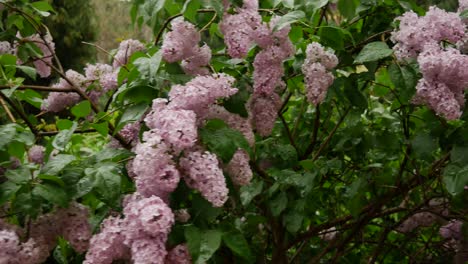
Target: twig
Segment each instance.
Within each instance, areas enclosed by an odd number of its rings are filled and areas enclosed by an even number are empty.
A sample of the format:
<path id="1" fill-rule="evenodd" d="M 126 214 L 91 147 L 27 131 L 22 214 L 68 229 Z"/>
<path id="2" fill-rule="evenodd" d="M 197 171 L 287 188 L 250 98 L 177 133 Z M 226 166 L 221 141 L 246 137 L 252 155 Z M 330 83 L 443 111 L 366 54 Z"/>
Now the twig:
<path id="1" fill-rule="evenodd" d="M 212 18 L 203 28 L 199 30 L 199 33 L 203 32 L 205 30 L 214 22 L 217 17 L 217 13 L 215 13 Z"/>
<path id="2" fill-rule="evenodd" d="M 36 129 L 32 123 L 29 120 L 23 111 L 22 112 L 11 99 L 6 96 L 1 92 L 0 93 L 0 97 L 9 104 L 18 115 L 20 115 L 20 116 L 30 129 L 33 134 L 37 136 L 38 134 L 38 133 Z"/>
<path id="3" fill-rule="evenodd" d="M 299 153 L 299 151 L 296 144 L 295 143 L 294 138 L 292 136 L 291 132 L 287 123 L 285 119 L 284 118 L 284 117 L 280 112 L 279 116 L 286 131 L 286 133 L 288 137 L 290 144 L 295 148 L 297 153 Z"/>
<path id="4" fill-rule="evenodd" d="M 38 133 L 38 135 L 43 136 L 52 136 L 57 134 L 61 131 L 42 131 Z M 91 133 L 98 132 L 94 129 L 88 129 L 86 130 L 75 130 L 74 133 L 79 134 Z"/>
<path id="5" fill-rule="evenodd" d="M 351 108 L 352 107 L 348 107 L 348 108 L 342 116 L 338 122 L 332 130 L 324 142 L 319 148 L 317 152 L 314 156 L 312 160 L 315 161 L 320 155 L 323 150 L 328 144 L 333 136 L 336 132 L 338 128 L 344 120 Z"/>
<path id="6" fill-rule="evenodd" d="M 4 98 L 0 98 L 0 103 L 5 110 L 5 112 L 6 112 L 8 116 L 11 121 L 11 122 L 16 123 L 16 119 L 15 118 L 12 114 L 10 110 L 3 99 Z"/>
<path id="7" fill-rule="evenodd" d="M 317 141 L 318 130 L 320 126 L 320 104 L 317 104 L 316 109 L 316 113 L 314 123 L 314 128 L 311 142 L 307 148 L 305 152 L 302 156 L 301 159 L 303 159 L 305 158 L 312 153 L 313 150 Z"/>
<path id="8" fill-rule="evenodd" d="M 162 35 L 164 31 L 167 27 L 171 21 L 178 17 L 183 16 L 183 14 L 181 13 L 168 17 L 158 32 L 155 39 L 154 44 L 155 45 L 157 45 L 162 36 Z M 199 13 L 208 13 L 217 12 L 213 9 L 200 9 L 196 11 Z"/>
<path id="9" fill-rule="evenodd" d="M 75 90 L 71 88 L 59 88 L 46 86 L 32 85 L 20 85 L 22 86 L 18 86 L 16 89 L 20 90 L 24 90 L 28 89 L 40 91 L 55 92 L 62 92 L 66 93 L 71 92 L 75 92 Z M 0 85 L 0 90 L 10 89 L 13 87 L 6 85 Z"/>

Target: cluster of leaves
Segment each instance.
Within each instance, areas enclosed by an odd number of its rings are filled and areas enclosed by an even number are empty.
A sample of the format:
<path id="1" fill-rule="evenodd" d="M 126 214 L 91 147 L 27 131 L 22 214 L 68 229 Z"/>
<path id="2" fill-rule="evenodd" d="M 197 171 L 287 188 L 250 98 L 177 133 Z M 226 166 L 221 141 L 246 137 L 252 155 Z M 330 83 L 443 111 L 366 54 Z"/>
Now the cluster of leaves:
<path id="1" fill-rule="evenodd" d="M 459 120 L 447 122 L 427 108 L 410 104 L 420 75 L 417 64 L 402 64 L 395 60 L 389 39 L 395 18 L 410 9 L 422 15 L 425 11 L 412 0 L 359 0 L 317 1 L 270 0 L 260 2 L 264 19 L 268 20 L 274 15 L 284 15 L 276 27 L 291 26 L 290 36 L 297 54 L 284 62 L 286 88 L 282 95 L 284 103 L 271 136 L 263 138 L 257 136 L 255 146 L 250 147 L 242 135 L 217 120 L 211 121 L 199 131 L 201 141 L 224 162 L 229 161 L 239 147 L 250 153 L 254 178 L 249 185 L 238 188 L 229 183 L 230 199 L 223 208 L 214 208 L 197 193 L 181 183 L 170 199 L 172 210 L 186 208 L 192 217 L 188 223 L 177 223 L 170 234 L 169 245 L 187 243 L 194 263 L 315 263 L 321 260 L 355 263 L 365 260 L 382 263 L 419 262 L 444 263 L 455 253 L 444 245 L 444 239 L 437 234 L 442 223 L 451 219 L 466 220 L 468 196 L 465 187 L 468 183 L 468 110 Z M 161 37 L 172 18 L 182 16 L 202 30 L 203 39 L 213 50 L 212 71 L 228 73 L 237 80 L 238 94 L 222 103 L 229 111 L 245 116 L 252 83 L 253 60 L 259 48 L 253 48 L 245 60 L 232 59 L 225 54 L 225 46 L 218 25 L 223 16 L 222 1 L 180 0 L 134 0 L 131 15 L 136 24 L 150 26 L 156 37 L 145 52 L 136 52 L 119 72 L 117 91 L 102 98 L 94 117 L 87 118 L 93 110 L 89 102 L 85 101 L 58 115 L 41 119 L 40 106 L 47 93 L 38 91 L 25 82 L 25 75 L 35 77 L 35 70 L 27 64 L 17 65 L 18 58 L 25 62 L 41 53 L 33 43 L 22 44 L 17 56 L 0 54 L 0 92 L 4 109 L 11 109 L 18 122 L 0 125 L 0 166 L 7 169 L 0 179 L 0 217 L 21 225 L 56 206 L 66 207 L 70 201 L 75 200 L 91 207 L 91 222 L 96 228 L 110 210 L 120 211 L 121 195 L 133 192 L 134 187 L 123 165 L 132 157 L 129 151 L 106 148 L 108 137 L 113 136 L 128 123 L 140 121 L 155 97 L 166 97 L 171 85 L 186 83 L 191 77 L 184 74 L 178 63 L 163 63 L 160 50 Z M 309 105 L 305 99 L 304 80 L 301 71 L 307 44 L 316 41 L 335 50 L 340 62 L 334 74 L 336 78 L 324 102 L 317 106 Z M 7 17 L 3 9 L 0 39 L 14 39 L 18 30 L 24 37 L 40 31 L 40 17 L 53 10 L 45 1 L 33 2 L 19 0 L 0 2 L 13 6 L 17 12 Z M 431 227 L 417 228 L 408 234 L 395 230 L 403 221 L 426 206 L 431 198 L 445 198 L 450 212 Z M 45 163 L 41 166 L 28 163 L 26 152 L 34 143 L 46 146 Z M 64 263 L 74 255 L 54 254 L 52 261 Z M 330 242 L 323 238 L 332 228 L 336 231 Z M 15 158 L 21 165 L 12 169 Z M 234 6 L 242 1 L 231 1 Z"/>

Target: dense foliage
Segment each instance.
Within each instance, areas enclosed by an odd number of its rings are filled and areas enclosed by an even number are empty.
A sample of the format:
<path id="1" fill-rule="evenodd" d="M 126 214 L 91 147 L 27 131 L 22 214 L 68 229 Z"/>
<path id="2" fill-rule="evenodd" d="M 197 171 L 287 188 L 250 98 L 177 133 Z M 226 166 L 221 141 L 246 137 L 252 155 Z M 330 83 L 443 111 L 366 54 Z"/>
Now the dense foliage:
<path id="1" fill-rule="evenodd" d="M 128 39 L 111 51 L 93 46 L 113 59 L 107 64 L 88 64 L 81 70 L 67 69 L 56 54 L 56 39 L 64 36 L 45 26 L 41 20 L 58 14 L 48 1 L 0 0 L 0 121 L 0 263 L 362 263 L 463 263 L 468 260 L 468 111 L 464 111 L 468 84 L 468 1 L 460 0 L 457 8 L 449 10 L 419 5 L 414 0 L 339 0 L 335 1 L 253 0 L 134 0 L 130 16 L 137 25 L 150 27 L 155 37 L 147 42 Z M 51 86 L 39 85 L 50 76 L 58 76 Z"/>

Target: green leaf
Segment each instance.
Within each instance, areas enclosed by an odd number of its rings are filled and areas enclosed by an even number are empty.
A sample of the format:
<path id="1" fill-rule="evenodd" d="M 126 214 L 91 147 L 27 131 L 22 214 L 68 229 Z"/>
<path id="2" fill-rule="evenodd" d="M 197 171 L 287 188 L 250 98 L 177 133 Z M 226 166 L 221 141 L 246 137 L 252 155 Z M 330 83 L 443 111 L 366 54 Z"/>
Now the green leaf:
<path id="1" fill-rule="evenodd" d="M 73 121 L 73 125 L 70 129 L 66 129 L 59 132 L 55 137 L 52 142 L 52 146 L 57 149 L 63 151 L 70 140 L 73 134 L 77 127 L 77 123 Z"/>
<path id="2" fill-rule="evenodd" d="M 222 19 L 224 12 L 224 7 L 222 1 L 216 0 L 209 0 L 208 2 L 211 7 L 215 10 L 218 16 Z"/>
<path id="3" fill-rule="evenodd" d="M 22 71 L 24 73 L 29 77 L 34 80 L 36 80 L 36 69 L 32 67 L 20 65 L 16 65 L 15 67 Z"/>
<path id="4" fill-rule="evenodd" d="M 11 199 L 12 196 L 19 190 L 21 186 L 16 184 L 16 183 L 9 181 L 0 184 L 0 205 L 4 204 L 6 202 Z"/>
<path id="5" fill-rule="evenodd" d="M 50 14 L 51 13 L 47 11 L 51 11 L 54 12 L 54 10 L 52 6 L 46 1 L 37 1 L 39 2 L 35 2 L 31 3 L 31 6 L 40 14 L 45 17 L 49 16 Z"/>
<path id="6" fill-rule="evenodd" d="M 191 254 L 195 264 L 199 264 L 206 263 L 218 249 L 221 243 L 222 235 L 221 231 L 215 230 L 201 230 L 194 226 L 188 226 L 185 230 L 184 234 L 187 241 L 187 245 Z"/>
<path id="7" fill-rule="evenodd" d="M 65 207 L 68 205 L 69 199 L 68 195 L 67 194 L 64 189 L 59 186 L 54 185 L 45 183 L 46 184 L 37 185 L 33 190 L 33 194 L 41 197 L 48 201 L 61 206 L 61 207 Z"/>
<path id="8" fill-rule="evenodd" d="M 85 174 L 94 179 L 94 188 L 104 202 L 113 207 L 117 207 L 120 203 L 119 201 L 121 184 L 121 180 L 119 164 L 110 162 L 104 162 L 95 164 L 94 168 L 88 168 L 85 170 Z"/>
<path id="9" fill-rule="evenodd" d="M 42 97 L 41 95 L 33 90 L 29 89 L 27 89 L 23 91 L 17 91 L 16 94 L 18 98 L 19 99 L 27 102 L 38 109 L 41 109 L 41 106 L 43 102 Z"/>
<path id="10" fill-rule="evenodd" d="M 136 59 L 133 63 L 138 71 L 140 72 L 142 78 L 146 78 L 151 82 L 155 81 L 157 76 L 157 72 L 160 66 L 161 61 L 162 57 L 162 53 L 161 50 L 157 52 L 154 55 L 149 58 L 147 57 L 143 57 Z"/>
<path id="11" fill-rule="evenodd" d="M 357 4 L 355 0 L 338 0 L 338 8 L 341 14 L 349 20 L 353 18 L 354 17 L 356 12 Z"/>
<path id="12" fill-rule="evenodd" d="M 200 0 L 189 0 L 187 1 L 186 1 L 181 12 L 185 18 L 192 22 L 196 23 L 196 17 L 198 9 L 200 9 L 201 5 Z"/>
<path id="13" fill-rule="evenodd" d="M 262 192 L 263 188 L 263 182 L 261 181 L 252 181 L 249 185 L 243 186 L 241 187 L 240 192 L 240 199 L 243 206 L 247 206 L 252 200 L 254 198 Z"/>
<path id="14" fill-rule="evenodd" d="M 313 13 L 314 12 L 323 7 L 327 4 L 328 4 L 329 0 L 314 0 L 312 1 L 307 1 L 307 2 L 306 6 L 313 9 Z"/>
<path id="15" fill-rule="evenodd" d="M 71 108 L 71 112 L 75 117 L 79 118 L 88 116 L 91 112 L 91 105 L 89 101 L 88 100 L 84 100 Z"/>
<path id="16" fill-rule="evenodd" d="M 446 186 L 447 190 L 451 195 L 455 196 L 463 192 L 464 192 L 464 188 L 468 183 L 468 166 L 461 168 L 455 165 L 450 165 L 445 168 L 443 175 L 443 180 Z"/>
<path id="17" fill-rule="evenodd" d="M 95 129 L 96 129 L 97 132 L 103 136 L 107 136 L 107 135 L 109 132 L 109 127 L 107 122 L 100 122 L 102 123 L 91 124 L 91 127 Z"/>
<path id="18" fill-rule="evenodd" d="M 269 201 L 269 206 L 273 216 L 277 217 L 278 216 L 286 209 L 288 203 L 288 199 L 286 193 L 282 192 L 280 192 L 276 197 Z"/>
<path id="19" fill-rule="evenodd" d="M 249 145 L 247 141 L 243 135 L 238 131 L 227 127 L 225 123 L 221 120 L 217 119 L 214 119 L 207 122 L 206 126 L 200 130 L 200 134 L 201 140 L 208 148 L 208 149 L 214 153 L 219 157 L 226 163 L 230 161 L 236 151 L 240 148 L 249 151 L 250 149 Z"/>
<path id="20" fill-rule="evenodd" d="M 60 172 L 73 161 L 76 159 L 73 155 L 59 154 L 48 161 L 43 167 L 41 171 L 41 174 L 50 175 L 56 175 Z"/>
<path id="21" fill-rule="evenodd" d="M 15 137 L 17 133 L 17 127 L 18 125 L 14 123 L 13 123 L 1 126 L 0 127 L 0 139 L 1 137 L 0 144 L 0 150 L 4 149 Z"/>
<path id="22" fill-rule="evenodd" d="M 284 7 L 289 8 L 294 8 L 294 4 L 295 0 L 281 0 L 282 3 Z"/>
<path id="23" fill-rule="evenodd" d="M 416 91 L 415 87 L 417 83 L 418 79 L 417 75 L 413 68 L 405 65 L 401 66 L 395 63 L 396 64 L 391 64 L 388 68 L 388 72 L 391 80 L 399 92 L 399 97 L 403 102 L 401 103 L 409 103 Z"/>
<path id="24" fill-rule="evenodd" d="M 450 155 L 450 159 L 452 163 L 455 163 L 461 165 L 468 164 L 468 146 L 463 146 L 455 145 L 452 150 Z"/>
<path id="25" fill-rule="evenodd" d="M 149 106 L 145 103 L 141 103 L 141 104 L 134 105 L 126 109 L 119 120 L 118 124 L 116 126 L 116 131 L 120 131 L 127 123 L 138 121 L 141 117 L 146 111 L 148 107 Z"/>
<path id="26" fill-rule="evenodd" d="M 239 231 L 235 230 L 223 234 L 222 239 L 224 243 L 227 247 L 231 249 L 234 254 L 248 261 L 248 263 L 253 263 L 252 260 L 252 254 L 250 250 L 250 247 L 247 241 L 243 235 Z"/>
<path id="27" fill-rule="evenodd" d="M 379 41 L 377 42 L 372 42 L 366 45 L 361 51 L 355 59 L 354 62 L 356 64 L 360 64 L 366 62 L 370 62 L 379 60 L 387 57 L 392 55 L 393 54 L 393 50 L 389 48 L 387 44 L 384 42 Z"/>
<path id="28" fill-rule="evenodd" d="M 31 173 L 30 168 L 29 168 L 25 166 L 22 166 L 14 170 L 7 170 L 5 173 L 5 177 L 12 182 L 16 183 L 17 184 L 23 184 L 31 180 Z"/>
<path id="29" fill-rule="evenodd" d="M 287 229 L 290 233 L 295 234 L 301 228 L 303 220 L 304 220 L 304 216 L 295 211 L 294 211 L 287 213 L 283 218 L 284 221 Z"/>
<path id="30" fill-rule="evenodd" d="M 325 46 L 329 46 L 335 50 L 344 50 L 344 34 L 343 29 L 335 27 L 329 26 L 325 26 L 320 28 L 320 35 L 321 41 Z"/>
<path id="31" fill-rule="evenodd" d="M 296 10 L 298 11 L 293 11 L 288 13 L 280 18 L 275 25 L 273 29 L 273 31 L 277 31 L 282 29 L 283 28 L 304 18 L 305 18 L 305 13 L 302 11 Z"/>
<path id="32" fill-rule="evenodd" d="M 426 160 L 430 158 L 433 152 L 437 150 L 438 146 L 437 142 L 430 134 L 424 133 L 420 133 L 422 134 L 417 134 L 411 142 L 412 148 L 415 154 L 418 158 Z"/>
<path id="33" fill-rule="evenodd" d="M 63 188 L 65 185 L 64 181 L 59 177 L 55 175 L 49 175 L 39 174 L 37 178 L 42 180 L 49 181 L 53 182 L 59 185 Z"/>

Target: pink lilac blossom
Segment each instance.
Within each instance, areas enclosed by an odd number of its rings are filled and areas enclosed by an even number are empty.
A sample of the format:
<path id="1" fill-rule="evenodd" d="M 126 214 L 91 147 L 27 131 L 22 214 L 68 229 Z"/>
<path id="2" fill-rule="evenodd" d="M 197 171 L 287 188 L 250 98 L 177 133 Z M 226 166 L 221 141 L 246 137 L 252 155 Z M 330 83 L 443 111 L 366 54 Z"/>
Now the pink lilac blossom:
<path id="1" fill-rule="evenodd" d="M 156 195 L 162 191 L 170 193 L 177 187 L 180 177 L 178 170 L 175 167 L 170 154 L 171 150 L 169 146 L 162 139 L 157 132 L 151 130 L 144 133 L 143 138 L 145 142 L 137 145 L 135 149 L 136 156 L 133 162 L 133 169 L 136 175 L 137 175 L 136 180 L 137 191 L 146 196 Z"/>
<path id="2" fill-rule="evenodd" d="M 176 221 L 183 223 L 185 223 L 189 221 L 191 217 L 187 209 L 183 208 L 185 209 L 179 209 L 174 211 L 174 216 Z"/>
<path id="3" fill-rule="evenodd" d="M 314 105 L 321 103 L 325 99 L 327 91 L 333 82 L 334 77 L 331 73 L 327 71 L 332 69 L 338 65 L 338 58 L 330 51 L 326 51 L 323 46 L 315 42 L 308 45 L 306 51 L 306 58 L 304 63 L 302 66 L 302 72 L 304 73 L 305 85 L 306 83 L 307 100 Z"/>
<path id="4" fill-rule="evenodd" d="M 243 186 L 249 184 L 253 176 L 253 174 L 249 164 L 250 158 L 248 154 L 245 150 L 241 150 L 237 150 L 232 158 L 225 168 L 233 183 L 238 186 Z"/>
<path id="5" fill-rule="evenodd" d="M 206 67 L 209 63 L 211 59 L 212 54 L 211 50 L 209 46 L 205 44 L 204 46 L 200 47 L 196 47 L 193 55 L 184 59 L 181 64 L 181 66 L 185 73 L 191 75 L 206 75 L 210 73 L 207 67 Z"/>
<path id="6" fill-rule="evenodd" d="M 414 99 L 414 103 L 419 104 L 425 104 L 439 114 L 450 120 L 457 119 L 461 116 L 465 104 L 464 95 L 464 91 L 468 86 L 468 69 L 463 65 L 468 65 L 468 56 L 462 54 L 457 50 L 452 48 L 448 48 L 444 50 L 434 43 L 426 45 L 424 50 L 418 57 L 418 61 L 423 77 L 418 83 L 416 87 L 416 95 Z"/>
<path id="7" fill-rule="evenodd" d="M 459 0 L 459 5 L 458 12 L 460 13 L 466 10 L 468 10 L 468 0 Z"/>
<path id="8" fill-rule="evenodd" d="M 55 44 L 50 34 L 47 34 L 42 37 L 37 34 L 24 38 L 23 41 L 30 42 L 36 45 L 42 52 L 42 56 L 34 59 L 33 63 L 35 67 L 38 74 L 43 78 L 50 76 L 51 72 L 51 67 L 48 65 L 52 65 L 53 55 L 55 51 Z"/>
<path id="9" fill-rule="evenodd" d="M 159 103 L 162 100 L 156 100 L 155 104 L 157 105 L 145 118 L 145 122 L 150 129 L 155 129 L 159 135 L 166 143 L 170 145 L 175 152 L 179 152 L 194 145 L 197 140 L 196 114 L 192 110 L 173 109 L 166 107 L 160 107 Z"/>
<path id="10" fill-rule="evenodd" d="M 145 46 L 139 41 L 137 40 L 129 39 L 121 42 L 119 46 L 118 50 L 115 56 L 114 55 L 113 68 L 117 68 L 124 65 L 128 63 L 129 58 L 136 52 L 145 50 Z"/>
<path id="11" fill-rule="evenodd" d="M 429 43 L 438 43 L 442 41 L 447 41 L 455 43 L 463 39 L 466 27 L 457 13 L 448 12 L 433 6 L 429 8 L 429 10 L 424 17 L 420 17 L 415 13 L 410 11 L 395 19 L 400 22 L 399 29 L 392 32 L 391 40 L 396 44 L 393 48 L 398 59 L 402 60 L 410 58 L 416 58 L 418 54 L 424 50 L 424 46 Z"/>
<path id="12" fill-rule="evenodd" d="M 156 196 L 152 196 L 147 198 L 141 198 L 137 195 L 129 199 L 129 201 L 124 208 L 125 219 L 128 231 L 127 234 L 126 243 L 129 244 L 133 243 L 133 240 L 138 240 L 141 238 L 162 236 L 167 237 L 174 222 L 174 215 L 170 209 L 163 200 Z"/>
<path id="13" fill-rule="evenodd" d="M 207 151 L 194 150 L 196 151 L 186 153 L 179 163 L 184 172 L 184 179 L 188 186 L 201 192 L 201 195 L 215 207 L 221 207 L 226 201 L 228 197 L 228 190 L 226 186 L 225 179 L 221 169 L 220 168 L 217 156 Z"/>
<path id="14" fill-rule="evenodd" d="M 114 260 L 130 260 L 130 248 L 124 243 L 125 239 L 125 224 L 123 219 L 115 217 L 109 217 L 102 222 L 100 232 L 92 237 L 90 242 L 90 246 L 87 252 L 84 264 L 112 264 Z"/>
<path id="15" fill-rule="evenodd" d="M 67 208 L 63 209 L 59 209 L 56 214 L 58 219 L 62 222 L 62 227 L 61 234 L 71 245 L 77 252 L 81 253 L 85 252 L 88 248 L 90 239 L 92 235 L 91 227 L 88 221 L 89 215 L 88 208 L 78 203 L 73 203 Z"/>
<path id="16" fill-rule="evenodd" d="M 14 48 L 11 45 L 8 41 L 0 41 L 0 55 L 7 54 L 14 54 L 15 52 Z"/>
<path id="17" fill-rule="evenodd" d="M 139 239 L 135 241 L 131 244 L 131 251 L 132 259 L 134 264 L 163 264 L 167 254 L 166 245 L 165 247 L 166 238 L 159 236 L 155 237 L 151 237 Z"/>
<path id="18" fill-rule="evenodd" d="M 119 132 L 119 133 L 126 141 L 127 142 L 131 142 L 134 146 L 139 140 L 139 134 L 141 127 L 141 126 L 140 122 L 132 122 L 134 123 L 129 123 L 124 126 Z"/>
<path id="19" fill-rule="evenodd" d="M 210 76 L 198 76 L 185 84 L 184 86 L 178 85 L 173 86 L 169 94 L 170 102 L 170 106 L 175 109 L 179 109 L 192 110 L 198 115 L 202 114 L 209 106 L 215 103 L 217 99 L 226 98 L 238 92 L 238 89 L 231 87 L 235 80 L 234 78 L 228 75 L 222 73 L 220 74 L 214 74 Z"/>
<path id="20" fill-rule="evenodd" d="M 258 11 L 258 0 L 252 1 L 244 1 L 243 7 L 236 9 L 237 14 L 230 14 L 225 12 L 223 19 L 219 25 L 221 31 L 224 36 L 224 41 L 227 47 L 227 51 L 230 56 L 234 58 L 244 58 L 247 54 L 249 50 L 253 45 L 255 41 L 255 36 L 257 28 L 261 26 L 262 19 Z"/>
<path id="21" fill-rule="evenodd" d="M 31 147 L 28 152 L 28 158 L 30 162 L 38 164 L 43 164 L 44 162 L 44 155 L 45 149 L 43 146 L 37 145 L 35 145 Z"/>
<path id="22" fill-rule="evenodd" d="M 171 23 L 172 30 L 166 34 L 163 40 L 162 48 L 163 56 L 164 60 L 171 63 L 184 60 L 185 58 L 190 57 L 194 55 L 194 47 L 197 46 L 201 39 L 200 35 L 193 24 L 187 22 L 182 18 L 175 18 Z"/>
<path id="23" fill-rule="evenodd" d="M 209 73 L 208 69 L 206 67 L 211 59 L 211 50 L 207 44 L 201 47 L 197 46 L 201 39 L 201 37 L 195 26 L 181 18 L 176 18 L 171 22 L 172 30 L 165 35 L 162 46 L 163 58 L 168 62 L 173 63 L 178 61 L 182 61 L 182 68 L 186 74 L 195 75 L 205 75 Z"/>
<path id="24" fill-rule="evenodd" d="M 275 17 L 270 22 L 268 27 L 265 26 L 265 29 L 263 34 L 256 32 L 256 42 L 263 50 L 256 55 L 254 62 L 254 92 L 259 93 L 272 94 L 277 87 L 284 87 L 284 84 L 281 79 L 284 73 L 283 65 L 283 61 L 294 54 L 294 47 L 288 36 L 290 30 L 290 26 L 286 26 L 280 30 L 273 32 L 273 28 L 281 17 Z"/>
<path id="25" fill-rule="evenodd" d="M 77 203 L 73 203 L 67 208 L 60 208 L 53 212 L 39 216 L 39 218 L 32 222 L 30 233 L 30 237 L 37 241 L 40 245 L 46 249 L 45 251 L 48 252 L 54 248 L 56 244 L 57 237 L 62 236 L 69 241 L 73 248 L 78 252 L 84 252 L 88 247 L 89 241 L 91 237 L 91 227 L 88 221 L 89 213 L 86 207 Z"/>
<path id="26" fill-rule="evenodd" d="M 439 232 L 441 236 L 447 239 L 448 239 L 452 238 L 456 240 L 460 240 L 463 238 L 462 229 L 463 222 L 459 220 L 452 220 L 447 224 L 441 227 L 440 226 Z"/>
<path id="27" fill-rule="evenodd" d="M 43 102 L 41 109 L 44 111 L 55 112 L 59 112 L 77 103 L 81 100 L 80 96 L 76 93 L 72 92 L 68 93 L 56 92 L 51 92 L 47 98 Z M 73 86 L 84 91 L 87 86 L 87 81 L 85 77 L 77 72 L 72 70 L 68 70 L 65 74 L 68 79 L 74 84 L 72 85 L 66 80 L 61 78 L 58 83 L 53 85 L 52 87 L 57 88 L 69 89 Z"/>
<path id="28" fill-rule="evenodd" d="M 21 264 L 25 263 L 32 264 L 38 264 L 43 262 L 47 256 L 44 257 L 44 255 L 40 248 L 37 247 L 34 241 L 30 239 L 22 244 L 18 236 L 14 231 L 10 230 L 0 230 L 0 263 L 9 264 Z"/>
<path id="29" fill-rule="evenodd" d="M 258 133 L 262 136 L 266 136 L 270 135 L 274 127 L 278 113 L 281 107 L 282 103 L 281 98 L 275 93 L 268 95 L 259 95 L 253 94 L 249 102 L 249 110 L 252 115 L 252 121 Z"/>
<path id="30" fill-rule="evenodd" d="M 112 66 L 105 64 L 98 63 L 93 65 L 89 64 L 85 67 L 85 75 L 88 83 L 98 82 L 101 89 L 93 88 L 103 94 L 108 91 L 113 90 L 117 87 L 117 76 L 118 72 Z"/>
<path id="31" fill-rule="evenodd" d="M 165 263 L 168 264 L 190 264 L 192 263 L 192 259 L 187 246 L 186 244 L 180 244 L 175 247 L 168 252 Z"/>

